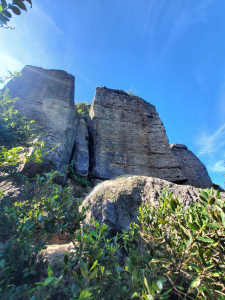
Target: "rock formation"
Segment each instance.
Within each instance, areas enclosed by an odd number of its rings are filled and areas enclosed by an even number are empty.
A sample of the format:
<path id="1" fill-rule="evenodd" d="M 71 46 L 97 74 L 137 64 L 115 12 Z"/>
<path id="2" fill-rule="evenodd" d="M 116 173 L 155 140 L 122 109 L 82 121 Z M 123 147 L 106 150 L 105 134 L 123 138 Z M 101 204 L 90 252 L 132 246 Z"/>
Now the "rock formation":
<path id="1" fill-rule="evenodd" d="M 189 150 L 188 149 L 185 145 L 179 144 L 171 144 L 170 146 L 173 154 L 175 155 L 179 163 L 181 169 L 184 174 L 187 178 L 188 180 L 185 184 L 204 189 L 207 188 L 212 187 L 212 182 L 209 176 L 206 168 L 203 164 L 193 152 Z"/>
<path id="2" fill-rule="evenodd" d="M 83 202 L 82 206 L 89 206 L 89 210 L 87 211 L 84 226 L 90 222 L 93 217 L 101 223 L 109 225 L 109 230 L 113 229 L 110 224 L 114 224 L 115 228 L 127 229 L 131 222 L 136 222 L 137 213 L 138 209 L 142 202 L 152 205 L 157 205 L 163 190 L 168 186 L 168 190 L 173 193 L 173 197 L 181 199 L 179 200 L 186 205 L 183 207 L 188 207 L 191 202 L 196 202 L 198 199 L 199 189 L 188 185 L 179 185 L 157 178 L 142 176 L 133 176 L 127 175 L 115 178 L 111 180 L 104 181 L 103 183 L 98 184 Z M 225 200 L 225 193 L 221 193 L 221 197 Z"/>
<path id="3" fill-rule="evenodd" d="M 205 167 L 194 154 L 183 145 L 175 144 L 170 147 L 164 126 L 158 115 L 154 106 L 137 96 L 132 96 L 121 90 L 108 89 L 104 87 L 97 88 L 91 107 L 90 117 L 78 117 L 74 108 L 74 77 L 64 71 L 54 70 L 48 70 L 31 66 L 26 66 L 22 71 L 22 77 L 16 77 L 15 81 L 11 81 L 7 84 L 11 96 L 20 98 L 15 104 L 15 108 L 29 119 L 33 119 L 38 133 L 44 132 L 37 140 L 44 140 L 47 150 L 57 145 L 56 149 L 46 156 L 42 164 L 28 163 L 22 166 L 22 172 L 32 176 L 53 169 L 61 171 L 65 165 L 74 160 L 73 167 L 77 175 L 86 176 L 91 172 L 94 177 L 103 180 L 126 174 L 147 176 L 159 178 L 180 184 L 184 183 L 202 188 L 211 187 L 212 183 Z"/>
<path id="4" fill-rule="evenodd" d="M 108 179 L 124 174 L 143 175 L 161 178 L 173 182 L 182 183 L 186 181 L 186 177 L 180 169 L 177 159 L 172 154 L 163 124 L 158 115 L 154 106 L 137 96 L 131 96 L 121 90 L 108 89 L 104 87 L 96 88 L 95 95 L 91 107 L 89 127 L 92 152 L 92 157 L 91 164 L 93 173 L 97 178 Z"/>
<path id="5" fill-rule="evenodd" d="M 81 176 L 87 176 L 89 172 L 89 148 L 88 150 L 89 137 L 87 128 L 86 123 L 84 119 L 80 119 L 78 125 L 77 129 L 77 133 L 75 147 L 75 152 L 72 159 L 74 160 L 73 167 L 76 173 L 77 174 Z"/>
<path id="6" fill-rule="evenodd" d="M 22 76 L 10 81 L 7 85 L 9 92 L 12 97 L 19 97 L 20 99 L 15 102 L 14 106 L 21 113 L 30 120 L 35 120 L 34 124 L 37 128 L 38 133 L 44 132 L 38 139 L 39 141 L 43 140 L 47 149 L 50 149 L 60 143 L 60 145 L 46 157 L 45 161 L 41 164 L 26 164 L 23 168 L 23 172 L 33 176 L 37 173 L 39 173 L 53 169 L 62 170 L 63 166 L 69 163 L 76 135 L 76 128 L 75 124 L 76 117 L 74 107 L 74 77 L 64 71 L 56 70 L 47 70 L 37 67 L 29 66 L 25 66 L 22 71 Z"/>

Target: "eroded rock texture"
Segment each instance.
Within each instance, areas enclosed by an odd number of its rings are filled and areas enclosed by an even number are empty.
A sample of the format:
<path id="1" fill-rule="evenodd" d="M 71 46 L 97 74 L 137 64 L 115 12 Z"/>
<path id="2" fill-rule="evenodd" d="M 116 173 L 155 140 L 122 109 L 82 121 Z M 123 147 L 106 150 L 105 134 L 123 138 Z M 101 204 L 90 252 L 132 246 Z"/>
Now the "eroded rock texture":
<path id="1" fill-rule="evenodd" d="M 77 174 L 81 176 L 87 176 L 89 171 L 89 150 L 88 148 L 89 136 L 85 120 L 80 118 L 77 129 L 77 133 L 75 147 L 75 152 L 73 156 L 74 164 L 73 162 L 73 167 L 76 173 Z"/>
<path id="2" fill-rule="evenodd" d="M 191 204 L 189 203 L 198 201 L 198 196 L 200 193 L 199 189 L 188 185 L 179 185 L 157 178 L 142 176 L 133 176 L 128 175 L 115 178 L 111 180 L 104 181 L 96 186 L 83 202 L 82 206 L 86 207 L 89 206 L 89 210 L 86 213 L 86 218 L 84 222 L 84 226 L 88 224 L 93 217 L 101 223 L 109 225 L 109 230 L 113 231 L 115 228 L 124 230 L 128 228 L 130 223 L 137 221 L 137 211 L 142 202 L 157 206 L 159 200 L 162 194 L 163 189 L 168 188 L 169 192 L 173 192 L 173 198 L 180 198 L 180 202 L 185 204 L 184 208 L 187 207 Z M 225 193 L 221 193 L 221 198 L 225 200 Z M 83 210 L 81 206 L 79 210 Z"/>
<path id="3" fill-rule="evenodd" d="M 199 160 L 197 156 L 184 145 L 180 144 L 171 144 L 170 146 L 173 154 L 174 154 L 178 161 L 181 169 L 183 173 L 184 173 L 188 180 L 185 184 L 204 189 L 207 188 L 211 188 L 213 185 L 206 168 L 203 163 Z"/>
<path id="4" fill-rule="evenodd" d="M 19 110 L 24 116 L 31 120 L 35 120 L 34 124 L 37 128 L 38 133 L 44 132 L 38 139 L 38 141 L 44 140 L 45 145 L 47 149 L 50 149 L 60 143 L 60 144 L 55 150 L 50 153 L 42 164 L 26 164 L 23 168 L 23 172 L 33 176 L 37 173 L 54 169 L 61 171 L 64 165 L 69 163 L 70 158 L 76 135 L 75 134 L 76 128 L 75 124 L 76 118 L 74 107 L 74 76 L 71 75 L 64 71 L 56 70 L 46 70 L 42 68 L 30 66 L 25 66 L 22 71 L 22 77 L 16 77 L 14 82 L 11 80 L 7 85 L 11 96 L 20 98 L 15 104 L 15 108 Z"/>
<path id="5" fill-rule="evenodd" d="M 131 96 L 121 90 L 114 90 L 101 87 L 96 89 L 95 95 L 91 107 L 89 129 L 91 141 L 92 153 L 92 159 L 91 164 L 93 173 L 97 178 L 107 179 L 124 174 L 143 175 L 165 179 L 172 182 L 185 182 L 186 178 L 180 169 L 177 159 L 172 155 L 165 129 L 154 106 L 137 96 Z"/>

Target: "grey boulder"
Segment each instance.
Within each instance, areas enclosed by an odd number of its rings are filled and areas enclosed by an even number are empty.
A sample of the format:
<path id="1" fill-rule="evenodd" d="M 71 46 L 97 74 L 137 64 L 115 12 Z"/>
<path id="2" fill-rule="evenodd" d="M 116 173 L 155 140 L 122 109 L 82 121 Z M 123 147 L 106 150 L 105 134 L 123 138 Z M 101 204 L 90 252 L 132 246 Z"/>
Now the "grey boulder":
<path id="1" fill-rule="evenodd" d="M 114 179 L 105 181 L 96 186 L 83 202 L 79 210 L 82 210 L 82 206 L 89 207 L 89 209 L 86 213 L 86 218 L 83 225 L 84 226 L 88 225 L 90 221 L 93 217 L 101 223 L 109 225 L 109 230 L 112 230 L 116 228 L 124 230 L 128 228 L 130 223 L 137 221 L 137 211 L 142 202 L 152 205 L 157 205 L 161 196 L 163 190 L 168 186 L 168 190 L 173 192 L 173 197 L 178 197 L 185 206 L 186 208 L 191 204 L 189 203 L 198 201 L 199 189 L 188 185 L 179 185 L 157 178 L 142 176 L 133 176 L 128 175 L 115 178 Z M 222 198 L 225 199 L 225 193 L 221 193 Z"/>
<path id="2" fill-rule="evenodd" d="M 184 173 L 188 180 L 185 184 L 204 189 L 212 187 L 213 185 L 206 168 L 203 163 L 199 160 L 197 156 L 184 145 L 180 144 L 172 144 L 170 145 L 172 152 L 177 159 L 181 169 L 183 173 Z"/>

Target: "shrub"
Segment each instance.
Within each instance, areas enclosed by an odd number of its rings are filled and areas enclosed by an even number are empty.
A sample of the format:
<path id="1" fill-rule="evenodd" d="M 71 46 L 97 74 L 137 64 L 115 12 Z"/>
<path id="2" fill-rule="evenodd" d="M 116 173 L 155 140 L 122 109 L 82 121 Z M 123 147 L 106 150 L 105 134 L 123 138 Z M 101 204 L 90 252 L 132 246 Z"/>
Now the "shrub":
<path id="1" fill-rule="evenodd" d="M 53 171 L 44 175 L 47 177 L 37 177 L 36 182 L 32 183 L 27 182 L 26 185 L 28 200 L 14 205 L 10 207 L 6 206 L 0 210 L 0 226 L 2 234 L 6 239 L 6 243 L 0 246 L 0 290 L 1 299 L 15 299 L 19 296 L 23 299 L 27 299 L 26 295 L 36 289 L 33 287 L 35 271 L 35 266 L 37 255 L 44 247 L 47 242 L 55 235 L 59 235 L 67 234 L 70 240 L 74 241 L 76 230 L 80 228 L 80 223 L 84 218 L 85 209 L 81 214 L 78 210 L 80 203 L 75 201 L 71 196 L 69 187 L 64 188 L 54 183 L 57 177 L 63 175 L 58 172 Z"/>
<path id="2" fill-rule="evenodd" d="M 100 226 L 98 221 L 91 220 L 90 226 L 78 231 L 75 238 L 76 242 L 75 246 L 76 254 L 65 253 L 65 265 L 63 273 L 72 275 L 75 282 L 70 288 L 65 290 L 69 299 L 115 299 L 198 299 L 225 299 L 224 270 L 225 207 L 219 193 L 214 198 L 212 190 L 201 191 L 198 203 L 192 203 L 190 208 L 185 209 L 178 199 L 173 199 L 172 194 L 165 190 L 158 207 L 150 206 L 143 203 L 139 209 L 138 224 L 131 224 L 129 230 L 118 234 L 111 240 L 107 238 L 109 233 L 106 225 Z M 121 264 L 121 253 L 127 253 L 127 257 Z"/>
<path id="3" fill-rule="evenodd" d="M 89 116 L 90 110 L 90 105 L 91 105 L 89 101 L 86 100 L 86 102 L 79 102 L 75 104 L 76 106 L 77 112 L 79 116 L 87 120 Z"/>
<path id="4" fill-rule="evenodd" d="M 135 91 L 132 86 L 129 91 L 128 89 L 126 92 L 126 93 L 131 96 L 136 96 L 140 97 L 140 94 L 139 96 L 138 91 Z"/>

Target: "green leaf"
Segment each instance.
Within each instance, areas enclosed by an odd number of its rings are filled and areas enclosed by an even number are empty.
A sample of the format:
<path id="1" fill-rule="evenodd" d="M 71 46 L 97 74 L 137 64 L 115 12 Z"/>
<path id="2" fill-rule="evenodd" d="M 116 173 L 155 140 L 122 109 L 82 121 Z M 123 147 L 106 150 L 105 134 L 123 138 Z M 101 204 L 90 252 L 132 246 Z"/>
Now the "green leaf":
<path id="1" fill-rule="evenodd" d="M 157 223 L 165 224 L 168 222 L 162 219 L 161 219 L 157 221 L 159 222 Z"/>
<path id="2" fill-rule="evenodd" d="M 193 288 L 194 288 L 198 287 L 201 283 L 201 280 L 198 278 L 195 279 L 195 280 L 191 282 L 190 286 Z"/>
<path id="3" fill-rule="evenodd" d="M 98 262 L 98 260 L 96 260 L 92 266 L 90 270 L 94 269 Z"/>
<path id="4" fill-rule="evenodd" d="M 206 223 L 206 226 L 209 227 L 216 229 L 218 229 L 222 227 L 219 225 L 214 224 L 210 223 Z"/>
<path id="5" fill-rule="evenodd" d="M 4 9 L 7 7 L 7 2 L 5 0 L 1 0 L 2 6 Z"/>
<path id="6" fill-rule="evenodd" d="M 18 0 L 16 3 L 17 6 L 21 9 L 27 11 L 26 7 L 23 2 L 22 0 Z"/>
<path id="7" fill-rule="evenodd" d="M 187 230 L 184 226 L 180 224 L 181 229 L 183 230 L 185 234 L 191 238 L 192 237 L 192 233 L 191 235 L 190 231 Z"/>
<path id="8" fill-rule="evenodd" d="M 51 276 L 49 277 L 44 281 L 43 286 L 45 286 L 55 279 L 55 277 Z"/>
<path id="9" fill-rule="evenodd" d="M 3 269 L 5 265 L 5 259 L 4 259 L 2 260 L 1 261 L 0 265 Z"/>
<path id="10" fill-rule="evenodd" d="M 137 292 L 133 292 L 135 293 L 132 295 L 132 298 L 136 297 L 140 297 L 140 296 Z"/>
<path id="11" fill-rule="evenodd" d="M 104 274 L 104 270 L 106 268 L 103 266 L 101 266 L 101 270 L 102 276 Z"/>
<path id="12" fill-rule="evenodd" d="M 88 272 L 82 265 L 80 268 L 82 274 L 85 278 L 89 278 L 88 273 Z"/>
<path id="13" fill-rule="evenodd" d="M 50 264 L 48 267 L 48 271 L 47 271 L 48 273 L 48 277 L 52 276 L 53 273 L 51 269 L 51 268 Z"/>
<path id="14" fill-rule="evenodd" d="M 0 14 L 3 10 L 3 8 L 1 4 L 0 7 Z"/>
<path id="15" fill-rule="evenodd" d="M 11 6 L 10 8 L 13 12 L 14 14 L 19 15 L 21 14 L 21 12 L 19 8 L 15 6 Z"/>
<path id="16" fill-rule="evenodd" d="M 198 231 L 200 228 L 195 225 L 194 224 L 189 222 L 188 224 L 192 230 Z"/>
<path id="17" fill-rule="evenodd" d="M 12 16 L 10 12 L 6 10 L 5 9 L 4 13 L 6 17 L 11 18 Z"/>
<path id="18" fill-rule="evenodd" d="M 173 199 L 171 199 L 170 203 L 173 208 L 176 209 L 177 208 L 177 204 L 175 200 Z"/>
<path id="19" fill-rule="evenodd" d="M 204 242 L 211 243 L 215 242 L 214 241 L 213 239 L 209 238 L 199 237 L 198 239 Z"/>
<path id="20" fill-rule="evenodd" d="M 31 8 L 32 6 L 32 1 L 30 0 L 26 0 L 29 4 L 30 2 Z"/>
<path id="21" fill-rule="evenodd" d="M 212 205 L 214 204 L 216 200 L 215 199 L 214 197 L 213 197 L 209 199 L 209 204 Z"/>
<path id="22" fill-rule="evenodd" d="M 208 193 L 202 190 L 200 191 L 204 199 L 205 198 L 207 201 L 208 199 Z"/>
<path id="23" fill-rule="evenodd" d="M 180 286 L 177 285 L 176 287 L 180 289 L 180 290 L 184 290 L 184 288 Z"/>
<path id="24" fill-rule="evenodd" d="M 91 273 L 90 278 L 90 279 L 94 278 L 97 274 L 98 272 L 98 268 L 95 268 L 93 272 Z"/>
<path id="25" fill-rule="evenodd" d="M 80 295 L 79 298 L 89 298 L 92 294 L 87 290 L 83 290 Z"/>
<path id="26" fill-rule="evenodd" d="M 94 231 L 91 231 L 90 234 L 95 237 L 98 238 L 98 234 Z"/>

